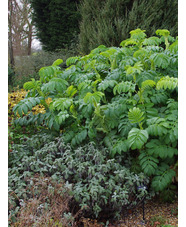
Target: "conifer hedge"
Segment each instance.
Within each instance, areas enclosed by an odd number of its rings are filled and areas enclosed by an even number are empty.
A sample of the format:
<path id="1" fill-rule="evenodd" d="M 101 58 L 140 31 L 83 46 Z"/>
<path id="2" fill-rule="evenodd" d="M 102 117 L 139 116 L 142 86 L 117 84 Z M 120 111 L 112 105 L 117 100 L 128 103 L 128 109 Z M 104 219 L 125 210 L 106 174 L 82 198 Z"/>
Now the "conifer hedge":
<path id="1" fill-rule="evenodd" d="M 167 1 L 161 0 L 140 0 L 136 1 L 132 0 L 101 0 L 82 0 L 80 3 L 80 11 L 82 18 L 80 25 L 80 29 L 79 42 L 80 51 L 84 54 L 88 54 L 91 50 L 102 44 L 108 46 L 119 46 L 120 42 L 125 39 L 129 37 L 129 32 L 134 29 L 139 28 L 147 30 L 147 35 L 150 36 L 155 35 L 155 30 L 167 28 L 173 36 L 177 36 L 178 24 L 178 0 L 171 0 Z"/>

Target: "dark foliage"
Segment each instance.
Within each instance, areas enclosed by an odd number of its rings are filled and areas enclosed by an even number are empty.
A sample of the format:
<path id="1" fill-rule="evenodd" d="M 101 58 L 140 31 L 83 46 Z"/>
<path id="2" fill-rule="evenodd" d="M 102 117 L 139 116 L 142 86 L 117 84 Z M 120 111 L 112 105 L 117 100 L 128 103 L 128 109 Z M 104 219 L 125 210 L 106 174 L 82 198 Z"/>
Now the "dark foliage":
<path id="1" fill-rule="evenodd" d="M 79 38 L 80 46 L 80 51 L 86 54 L 96 47 L 102 44 L 108 46 L 119 46 L 120 42 L 124 39 L 128 38 L 129 31 L 138 28 L 144 29 L 147 31 L 147 35 L 150 36 L 155 35 L 155 31 L 160 28 L 161 29 L 165 28 L 169 30 L 174 37 L 178 34 L 178 4 L 177 0 L 171 0 L 167 1 L 159 0 L 141 0 L 137 1 L 121 0 L 104 0 L 100 2 L 99 0 L 82 0 L 80 6 L 80 10 L 82 18 L 80 25 L 80 34 Z"/>
<path id="2" fill-rule="evenodd" d="M 44 50 L 50 51 L 54 51 L 65 47 L 70 45 L 73 39 L 75 38 L 76 32 L 79 32 L 78 25 L 78 21 L 80 17 L 79 13 L 77 10 L 77 6 L 78 0 L 52 0 L 48 1 L 44 0 L 31 0 L 31 3 L 34 10 L 33 17 L 37 30 L 37 35 L 43 45 Z"/>

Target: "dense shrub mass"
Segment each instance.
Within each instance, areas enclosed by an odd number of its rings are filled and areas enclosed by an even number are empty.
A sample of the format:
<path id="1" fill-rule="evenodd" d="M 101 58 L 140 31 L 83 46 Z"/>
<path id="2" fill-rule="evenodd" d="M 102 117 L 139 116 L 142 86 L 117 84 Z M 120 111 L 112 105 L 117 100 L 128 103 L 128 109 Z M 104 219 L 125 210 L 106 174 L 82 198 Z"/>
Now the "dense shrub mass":
<path id="1" fill-rule="evenodd" d="M 71 45 L 72 40 L 76 37 L 79 30 L 78 24 L 80 16 L 79 12 L 77 9 L 77 5 L 80 0 L 60 0 L 56 1 L 56 0 L 47 1 L 43 0 L 39 1 L 35 0 L 31 0 L 31 5 L 33 9 L 33 20 L 35 25 L 37 29 L 37 36 L 42 43 L 44 49 L 48 51 L 54 51 Z"/>
<path id="2" fill-rule="evenodd" d="M 171 0 L 167 1 L 161 0 L 140 0 L 136 1 L 126 0 L 102 0 L 100 3 L 100 0 L 81 0 L 79 8 L 82 18 L 80 22 L 79 48 L 82 53 L 87 54 L 93 49 L 99 45 L 114 46 L 119 46 L 120 42 L 124 39 L 129 38 L 128 33 L 132 30 L 137 28 L 141 28 L 147 31 L 148 36 L 154 35 L 157 28 L 161 28 L 162 29 L 167 28 L 171 33 L 174 36 L 178 35 L 178 0 Z"/>
<path id="3" fill-rule="evenodd" d="M 80 147 L 74 150 L 69 144 L 65 145 L 62 139 L 54 137 L 52 134 L 40 133 L 29 138 L 25 141 L 23 137 L 21 144 L 13 144 L 13 150 L 10 155 L 9 160 L 9 205 L 11 208 L 10 216 L 13 216 L 13 210 L 18 210 L 20 201 L 23 201 L 30 197 L 32 184 L 31 181 L 35 174 L 45 175 L 50 177 L 57 182 L 61 182 L 66 181 L 66 187 L 70 189 L 76 203 L 78 203 L 82 210 L 86 211 L 86 216 L 98 216 L 101 211 L 102 213 L 112 212 L 112 216 L 120 213 L 122 208 L 131 207 L 137 204 L 147 193 L 146 189 L 137 190 L 138 187 L 148 183 L 148 177 L 147 179 L 143 173 L 135 174 L 130 172 L 129 168 L 122 166 L 123 159 L 109 159 L 109 154 L 108 150 L 102 147 L 98 148 L 92 143 Z M 127 167 L 131 161 L 125 161 Z"/>
<path id="4" fill-rule="evenodd" d="M 53 52 L 41 51 L 31 54 L 33 55 L 27 56 L 16 56 L 15 59 L 15 63 L 14 72 L 9 66 L 9 83 L 8 81 L 9 88 L 8 86 L 9 92 L 16 89 L 15 88 L 15 87 L 19 87 L 19 89 L 22 89 L 25 82 L 29 81 L 32 77 L 33 78 L 37 80 L 39 79 L 38 71 L 39 71 L 41 67 L 48 66 L 50 66 L 56 59 L 61 58 L 65 61 L 70 57 L 75 55 L 77 52 L 75 47 L 70 47 L 72 48 L 67 48 L 58 50 L 57 52 Z M 66 68 L 66 65 L 64 61 L 60 66 L 62 69 Z"/>
<path id="5" fill-rule="evenodd" d="M 98 215 L 105 206 L 114 207 L 114 213 L 122 211 L 117 205 L 124 206 L 133 201 L 127 191 L 136 194 L 136 185 L 147 183 L 150 176 L 150 190 L 163 193 L 166 191 L 167 198 L 172 195 L 173 179 L 176 175 L 177 162 L 178 118 L 178 78 L 178 40 L 171 36 L 169 30 L 156 30 L 157 36 L 147 38 L 144 30 L 137 29 L 130 32 L 130 38 L 121 42 L 121 47 L 107 47 L 102 45 L 91 51 L 89 55 L 72 57 L 66 60 L 67 67 L 63 72 L 59 66 L 63 61 L 59 58 L 50 66 L 41 68 L 39 72 L 40 79 L 27 82 L 23 85 L 28 92 L 26 98 L 20 101 L 13 109 L 14 113 L 20 116 L 14 123 L 21 126 L 34 124 L 44 126 L 53 131 L 62 132 L 63 141 L 70 144 L 64 150 L 58 146 L 55 151 L 49 152 L 48 148 L 35 153 L 40 161 L 46 155 L 52 156 L 46 160 L 51 160 L 48 165 L 37 164 L 36 172 L 42 169 L 57 171 L 67 180 L 74 185 L 74 198 L 81 206 L 88 205 L 93 215 Z M 37 114 L 29 113 L 34 106 L 42 103 L 46 112 Z M 31 155 L 28 164 L 33 163 L 28 167 L 35 169 L 35 160 Z M 62 152 L 57 157 L 62 161 L 56 162 L 53 158 L 58 151 Z M 50 103 L 45 102 L 48 98 L 52 99 Z M 92 148 L 92 143 L 96 143 L 96 148 Z M 95 201 L 90 198 L 96 197 Z"/>
<path id="6" fill-rule="evenodd" d="M 80 214 L 81 210 L 74 215 L 69 212 L 69 206 L 68 204 L 72 197 L 69 194 L 69 190 L 65 187 L 64 183 L 60 182 L 60 183 L 54 180 L 50 177 L 42 177 L 38 175 L 26 179 L 27 189 L 26 198 L 22 199 L 20 197 L 20 206 L 15 207 L 10 203 L 9 210 L 9 222 L 10 226 L 18 226 L 22 227 L 27 226 L 76 226 L 75 218 Z"/>

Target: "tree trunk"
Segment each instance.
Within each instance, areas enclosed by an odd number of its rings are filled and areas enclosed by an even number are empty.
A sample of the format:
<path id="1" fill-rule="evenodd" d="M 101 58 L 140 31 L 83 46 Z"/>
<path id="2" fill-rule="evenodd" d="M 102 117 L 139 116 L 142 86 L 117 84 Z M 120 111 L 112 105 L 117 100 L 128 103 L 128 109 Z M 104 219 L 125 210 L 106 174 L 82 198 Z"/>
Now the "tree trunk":
<path id="1" fill-rule="evenodd" d="M 9 38 L 8 43 L 8 49 L 9 59 L 11 67 L 12 68 L 14 68 L 15 64 L 13 50 L 12 40 L 13 39 Z"/>
<path id="2" fill-rule="evenodd" d="M 28 38 L 28 51 L 27 53 L 30 57 L 31 53 L 32 39 L 32 24 L 29 25 Z"/>
<path id="3" fill-rule="evenodd" d="M 8 51 L 10 62 L 11 67 L 14 68 L 15 63 L 14 59 L 13 50 L 13 44 L 12 29 L 12 16 L 13 8 L 13 4 L 11 0 L 9 0 L 9 11 L 10 11 L 8 19 L 9 32 L 8 35 Z"/>

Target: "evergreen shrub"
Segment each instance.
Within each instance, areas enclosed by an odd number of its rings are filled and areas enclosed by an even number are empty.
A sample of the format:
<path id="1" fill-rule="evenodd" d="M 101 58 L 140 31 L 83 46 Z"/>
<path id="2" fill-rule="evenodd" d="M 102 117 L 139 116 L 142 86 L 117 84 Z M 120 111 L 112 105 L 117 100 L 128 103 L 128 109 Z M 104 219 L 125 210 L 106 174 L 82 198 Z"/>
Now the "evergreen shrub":
<path id="1" fill-rule="evenodd" d="M 169 30 L 174 37 L 178 35 L 178 0 L 171 0 L 167 1 L 161 0 L 140 0 L 136 1 L 126 0 L 101 0 L 103 1 L 95 0 L 81 0 L 79 7 L 81 15 L 80 25 L 79 44 L 79 49 L 83 54 L 87 54 L 93 49 L 100 45 L 111 46 L 119 46 L 120 42 L 125 39 L 129 37 L 129 32 L 134 29 L 139 28 L 147 30 L 147 36 L 154 36 L 157 29 L 163 29 L 165 28 Z"/>

